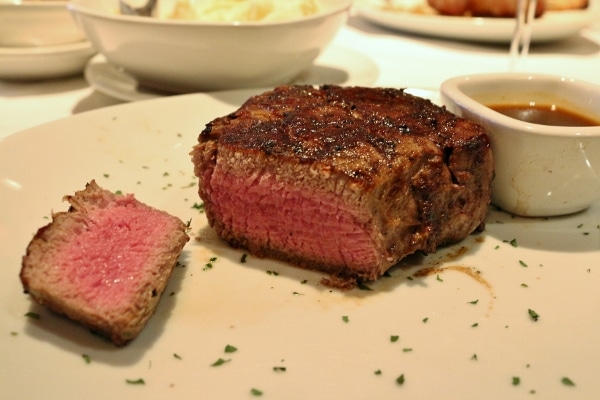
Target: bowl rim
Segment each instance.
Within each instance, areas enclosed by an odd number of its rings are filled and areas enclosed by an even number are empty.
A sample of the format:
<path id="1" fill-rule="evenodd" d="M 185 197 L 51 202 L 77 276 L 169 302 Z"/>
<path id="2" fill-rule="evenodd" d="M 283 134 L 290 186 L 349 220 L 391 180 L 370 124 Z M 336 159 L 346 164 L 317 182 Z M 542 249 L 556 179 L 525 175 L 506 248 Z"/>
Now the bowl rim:
<path id="1" fill-rule="evenodd" d="M 111 14 L 88 6 L 89 0 L 70 0 L 67 5 L 68 10 L 73 13 L 114 21 L 125 21 L 139 24 L 173 26 L 190 26 L 213 27 L 235 27 L 262 28 L 274 26 L 302 24 L 309 21 L 321 19 L 333 15 L 349 11 L 354 0 L 338 0 L 331 8 L 306 16 L 274 21 L 245 21 L 223 22 L 217 22 L 194 20 L 170 19 L 163 19 L 148 17 L 131 16 L 119 14 Z"/>
<path id="2" fill-rule="evenodd" d="M 593 83 L 562 75 L 554 75 L 538 73 L 526 73 L 510 72 L 508 73 L 484 73 L 458 76 L 445 80 L 441 86 L 442 99 L 446 98 L 460 108 L 464 108 L 486 120 L 519 131 L 526 132 L 533 135 L 560 137 L 566 138 L 581 137 L 600 137 L 600 125 L 577 127 L 561 126 L 559 130 L 554 126 L 545 125 L 526 122 L 507 116 L 488 107 L 472 98 L 463 91 L 464 85 L 482 85 L 493 82 L 517 83 L 522 83 L 528 81 L 550 82 L 575 86 L 579 90 L 596 93 L 600 100 L 600 86 Z"/>

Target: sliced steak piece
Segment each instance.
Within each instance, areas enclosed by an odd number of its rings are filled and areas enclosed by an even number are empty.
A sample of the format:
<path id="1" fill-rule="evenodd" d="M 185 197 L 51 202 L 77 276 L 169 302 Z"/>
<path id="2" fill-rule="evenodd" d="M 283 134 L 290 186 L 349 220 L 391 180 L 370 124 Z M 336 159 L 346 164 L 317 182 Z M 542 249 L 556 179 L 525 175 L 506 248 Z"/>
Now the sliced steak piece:
<path id="1" fill-rule="evenodd" d="M 117 195 L 98 186 L 95 181 L 91 181 L 85 189 L 65 198 L 71 205 L 68 211 L 53 214 L 51 223 L 39 229 L 30 243 L 23 258 L 20 276 L 25 291 L 37 302 L 80 323 L 109 338 L 116 345 L 123 345 L 136 337 L 154 312 L 182 249 L 189 238 L 186 233 L 186 225 L 176 217 L 143 204 L 130 195 Z"/>
<path id="2" fill-rule="evenodd" d="M 244 248 L 256 255 L 278 258 L 305 268 L 323 271 L 331 275 L 330 284 L 341 286 L 352 285 L 358 280 L 375 280 L 402 258 L 417 251 L 434 252 L 439 245 L 461 240 L 482 225 L 489 204 L 493 171 L 492 155 L 487 135 L 481 126 L 456 116 L 426 100 L 394 89 L 327 86 L 316 88 L 309 86 L 282 86 L 247 100 L 239 110 L 210 122 L 202 132 L 191 154 L 200 183 L 199 192 L 210 225 L 232 246 Z"/>

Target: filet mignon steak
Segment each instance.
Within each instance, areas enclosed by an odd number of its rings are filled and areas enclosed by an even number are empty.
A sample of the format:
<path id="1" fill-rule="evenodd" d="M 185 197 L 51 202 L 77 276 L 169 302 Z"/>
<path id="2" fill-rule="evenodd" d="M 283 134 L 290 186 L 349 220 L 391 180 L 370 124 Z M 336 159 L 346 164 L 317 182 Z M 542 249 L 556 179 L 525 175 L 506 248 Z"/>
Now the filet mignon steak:
<path id="1" fill-rule="evenodd" d="M 207 124 L 191 154 L 209 224 L 232 246 L 246 249 L 254 255 L 272 257 L 287 261 L 301 267 L 322 271 L 331 276 L 326 283 L 337 286 L 351 286 L 358 281 L 375 280 L 402 258 L 417 251 L 434 252 L 438 246 L 463 239 L 483 224 L 490 200 L 493 163 L 488 136 L 481 126 L 456 116 L 429 101 L 396 89 L 328 86 L 293 86 L 283 86 L 250 98 L 235 112 L 218 118 Z"/>

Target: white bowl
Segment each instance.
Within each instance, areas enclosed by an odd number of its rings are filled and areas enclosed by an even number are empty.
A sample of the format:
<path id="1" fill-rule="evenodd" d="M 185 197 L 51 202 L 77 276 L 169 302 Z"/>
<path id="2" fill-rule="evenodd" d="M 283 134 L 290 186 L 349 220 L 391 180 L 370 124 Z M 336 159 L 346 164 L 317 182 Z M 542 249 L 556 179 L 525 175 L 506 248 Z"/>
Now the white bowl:
<path id="1" fill-rule="evenodd" d="M 67 9 L 67 1 L 33 1 L 25 0 L 12 2 L 0 1 L 0 47 L 27 47 L 61 45 L 84 41 L 86 36 L 77 26 Z"/>
<path id="2" fill-rule="evenodd" d="M 310 66 L 314 60 L 333 39 L 346 19 L 351 0 L 320 0 L 323 7 L 321 11 L 309 16 L 276 22 L 254 22 L 220 23 L 184 20 L 170 20 L 151 17 L 137 17 L 118 15 L 118 0 L 72 0 L 69 7 L 95 48 L 111 63 L 124 69 L 138 80 L 142 85 L 168 92 L 186 92 L 272 86 L 289 82 Z"/>
<path id="3" fill-rule="evenodd" d="M 584 210 L 600 198 L 600 126 L 582 127 L 549 126 L 525 122 L 506 116 L 487 107 L 487 105 L 527 104 L 531 102 L 538 104 L 555 104 L 600 122 L 600 86 L 565 77 L 534 74 L 508 74 L 487 74 L 459 77 L 448 80 L 441 85 L 441 100 L 451 112 L 479 123 L 488 131 L 495 163 L 495 178 L 492 185 L 492 203 L 511 213 L 524 216 L 551 216 L 568 214 Z"/>

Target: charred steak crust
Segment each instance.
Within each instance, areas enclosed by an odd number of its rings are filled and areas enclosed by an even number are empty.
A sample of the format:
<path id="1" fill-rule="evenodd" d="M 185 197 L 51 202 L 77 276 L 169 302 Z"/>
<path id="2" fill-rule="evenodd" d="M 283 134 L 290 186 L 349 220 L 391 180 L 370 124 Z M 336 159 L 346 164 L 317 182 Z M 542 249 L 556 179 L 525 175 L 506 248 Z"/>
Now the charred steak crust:
<path id="1" fill-rule="evenodd" d="M 317 88 L 310 86 L 283 86 L 248 99 L 237 111 L 211 121 L 201 133 L 191 155 L 200 184 L 199 189 L 209 223 L 231 246 L 244 248 L 259 256 L 272 256 L 300 266 L 329 273 L 339 282 L 359 280 L 374 280 L 405 256 L 417 251 L 434 252 L 438 246 L 463 239 L 483 223 L 490 200 L 493 163 L 488 137 L 481 126 L 456 116 L 429 101 L 396 89 L 326 86 Z"/>

